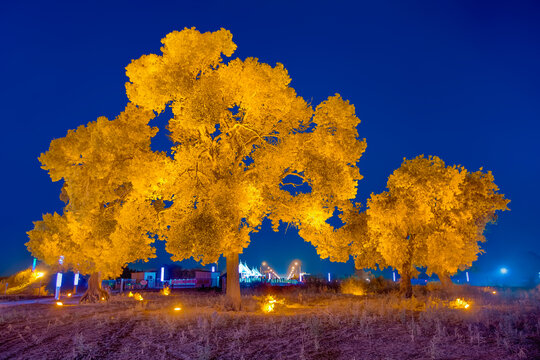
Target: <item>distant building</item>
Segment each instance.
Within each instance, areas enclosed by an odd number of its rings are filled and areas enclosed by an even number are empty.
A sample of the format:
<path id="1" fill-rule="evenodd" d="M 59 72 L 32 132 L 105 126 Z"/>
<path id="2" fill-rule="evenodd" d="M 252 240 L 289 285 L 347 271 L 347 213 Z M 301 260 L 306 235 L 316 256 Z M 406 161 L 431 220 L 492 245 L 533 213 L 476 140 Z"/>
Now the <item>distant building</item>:
<path id="1" fill-rule="evenodd" d="M 157 275 L 157 271 L 147 271 L 143 272 L 132 272 L 131 275 L 131 279 L 136 281 L 137 283 L 148 287 L 149 288 L 154 288 L 158 287 Z"/>
<path id="2" fill-rule="evenodd" d="M 185 270 L 181 271 L 178 275 L 168 281 L 170 286 L 173 288 L 209 288 L 213 286 L 213 283 L 218 282 L 214 280 L 212 274 L 218 274 L 210 272 L 212 271 L 201 269 L 196 269 L 192 270 Z"/>

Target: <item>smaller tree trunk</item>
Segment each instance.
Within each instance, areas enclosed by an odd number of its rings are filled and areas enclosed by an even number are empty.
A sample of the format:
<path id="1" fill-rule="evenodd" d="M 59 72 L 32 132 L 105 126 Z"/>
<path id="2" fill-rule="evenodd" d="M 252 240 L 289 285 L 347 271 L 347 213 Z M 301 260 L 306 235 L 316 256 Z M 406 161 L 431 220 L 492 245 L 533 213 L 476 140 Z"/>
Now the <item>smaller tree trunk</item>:
<path id="1" fill-rule="evenodd" d="M 88 281 L 88 287 L 86 291 L 80 299 L 80 303 L 95 303 L 101 301 L 108 301 L 109 297 L 109 293 L 101 288 L 101 272 L 96 272 L 92 273 Z"/>
<path id="2" fill-rule="evenodd" d="M 448 289 L 452 287 L 453 285 L 453 283 L 451 279 L 449 274 L 445 272 L 440 273 L 442 274 L 437 274 L 441 283 L 443 288 L 446 289 Z"/>
<path id="3" fill-rule="evenodd" d="M 239 279 L 239 255 L 236 253 L 226 255 L 226 267 L 227 271 L 226 286 L 226 297 L 228 304 L 232 309 L 236 311 L 240 310 L 241 306 L 241 297 Z"/>
<path id="4" fill-rule="evenodd" d="M 400 284 L 400 293 L 406 298 L 411 298 L 412 296 L 412 289 L 411 276 L 410 271 L 404 271 L 404 272 L 401 277 Z"/>
<path id="5" fill-rule="evenodd" d="M 412 267 L 412 263 L 414 251 L 414 245 L 413 243 L 414 237 L 409 234 L 407 237 L 408 244 L 405 256 L 406 256 L 406 261 L 403 265 L 403 273 L 400 282 L 400 293 L 406 298 L 411 298 L 413 293 L 412 288 L 411 277 Z"/>

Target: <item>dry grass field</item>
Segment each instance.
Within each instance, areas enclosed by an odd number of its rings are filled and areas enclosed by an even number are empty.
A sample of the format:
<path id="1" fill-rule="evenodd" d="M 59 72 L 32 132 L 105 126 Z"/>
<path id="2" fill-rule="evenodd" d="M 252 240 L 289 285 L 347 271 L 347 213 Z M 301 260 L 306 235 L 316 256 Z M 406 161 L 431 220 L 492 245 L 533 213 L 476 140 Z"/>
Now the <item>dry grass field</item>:
<path id="1" fill-rule="evenodd" d="M 540 359 L 540 291 L 493 293 L 481 289 L 461 288 L 455 294 L 436 293 L 416 289 L 416 298 L 405 300 L 393 293 L 360 296 L 289 289 L 273 295 L 282 302 L 270 313 L 262 312 L 261 305 L 266 299 L 261 291 L 243 296 L 243 310 L 238 312 L 227 311 L 221 294 L 196 292 L 174 292 L 167 297 L 157 293 L 141 293 L 145 300 L 139 301 L 125 295 L 116 295 L 107 303 L 80 305 L 73 299 L 60 306 L 53 304 L 29 304 L 0 308 L 0 359 L 348 359 Z M 467 308 L 450 308 L 450 301 L 458 295 L 471 305 Z"/>

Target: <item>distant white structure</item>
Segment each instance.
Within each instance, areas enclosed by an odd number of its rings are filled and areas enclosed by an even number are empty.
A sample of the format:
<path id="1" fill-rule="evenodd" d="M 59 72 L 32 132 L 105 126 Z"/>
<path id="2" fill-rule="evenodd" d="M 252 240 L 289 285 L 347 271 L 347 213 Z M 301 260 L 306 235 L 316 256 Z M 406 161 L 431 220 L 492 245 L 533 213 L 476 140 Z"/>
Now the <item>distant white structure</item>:
<path id="1" fill-rule="evenodd" d="M 240 279 L 256 278 L 263 277 L 263 273 L 262 275 L 256 268 L 251 268 L 251 269 L 244 263 L 240 262 L 239 265 L 239 269 Z"/>

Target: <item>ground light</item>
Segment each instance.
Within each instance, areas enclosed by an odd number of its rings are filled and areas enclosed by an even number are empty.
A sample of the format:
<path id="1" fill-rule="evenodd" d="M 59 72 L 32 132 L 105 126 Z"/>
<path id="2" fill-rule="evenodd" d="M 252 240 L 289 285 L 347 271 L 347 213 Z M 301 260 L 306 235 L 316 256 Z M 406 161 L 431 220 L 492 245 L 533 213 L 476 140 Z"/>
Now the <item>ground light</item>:
<path id="1" fill-rule="evenodd" d="M 178 306 L 174 308 L 174 311 L 181 311 L 181 307 Z"/>
<path id="2" fill-rule="evenodd" d="M 451 308 L 460 309 L 469 309 L 471 304 L 463 299 L 459 298 L 456 299 L 449 304 Z"/>
<path id="3" fill-rule="evenodd" d="M 57 304 L 55 305 L 59 306 L 63 306 L 63 303 L 59 301 L 55 303 Z"/>
<path id="4" fill-rule="evenodd" d="M 265 300 L 266 301 L 262 304 L 262 308 L 263 312 L 268 313 L 273 312 L 275 309 L 275 305 L 278 304 L 283 304 L 284 302 L 284 300 L 278 300 L 273 297 L 274 296 L 268 295 Z"/>

